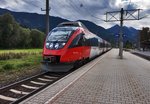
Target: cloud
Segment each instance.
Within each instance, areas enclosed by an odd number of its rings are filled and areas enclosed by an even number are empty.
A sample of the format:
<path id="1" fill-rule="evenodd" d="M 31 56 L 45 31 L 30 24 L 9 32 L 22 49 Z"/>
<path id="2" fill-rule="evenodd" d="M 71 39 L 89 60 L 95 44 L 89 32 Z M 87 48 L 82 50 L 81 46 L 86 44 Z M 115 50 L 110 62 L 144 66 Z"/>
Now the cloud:
<path id="1" fill-rule="evenodd" d="M 97 24 L 98 25 L 105 27 L 103 28 L 108 28 L 116 23 L 119 24 L 119 22 L 109 23 L 105 23 L 103 20 L 105 19 L 105 15 L 104 15 L 106 11 L 111 11 L 120 10 L 120 8 L 129 9 L 135 9 L 140 8 L 144 10 L 140 12 L 143 14 L 141 14 L 142 16 L 150 14 L 150 8 L 149 10 L 150 4 L 150 0 L 50 0 L 50 8 L 51 6 L 50 15 L 52 16 L 56 16 L 71 20 L 80 20 L 82 19 L 91 21 Z M 46 0 L 5 0 L 1 0 L 0 7 L 8 9 L 15 11 L 24 12 L 29 12 L 43 14 L 46 12 L 41 11 L 41 8 L 45 9 L 45 2 Z M 136 27 L 134 28 L 141 28 L 141 26 L 145 26 L 143 24 L 150 27 L 150 21 L 147 20 L 149 19 L 142 19 L 144 20 L 129 22 L 125 22 L 124 25 Z"/>

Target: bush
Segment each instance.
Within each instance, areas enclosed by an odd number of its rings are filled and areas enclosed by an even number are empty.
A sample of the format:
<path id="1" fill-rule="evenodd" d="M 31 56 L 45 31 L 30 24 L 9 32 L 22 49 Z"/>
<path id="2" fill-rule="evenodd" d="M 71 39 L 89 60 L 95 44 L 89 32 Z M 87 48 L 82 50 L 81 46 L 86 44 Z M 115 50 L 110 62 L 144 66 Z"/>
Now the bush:
<path id="1" fill-rule="evenodd" d="M 9 70 L 14 68 L 14 65 L 12 64 L 5 64 L 2 68 L 5 70 Z"/>
<path id="2" fill-rule="evenodd" d="M 44 38 L 44 34 L 40 31 L 36 29 L 32 29 L 30 34 L 31 36 L 31 40 L 32 38 L 30 45 L 31 43 L 31 47 L 36 48 L 43 47 Z"/>
<path id="3" fill-rule="evenodd" d="M 2 68 L 0 68 L 0 72 L 4 72 L 4 69 Z"/>
<path id="4" fill-rule="evenodd" d="M 17 68 L 28 67 L 26 66 L 31 66 L 31 64 L 29 63 L 24 63 L 17 65 Z"/>
<path id="5" fill-rule="evenodd" d="M 26 56 L 30 55 L 34 55 L 41 54 L 41 52 L 38 53 L 34 52 L 24 52 L 16 53 L 11 52 L 7 53 L 4 53 L 0 54 L 0 60 L 4 60 L 13 59 L 20 59 Z"/>
<path id="6" fill-rule="evenodd" d="M 10 52 L 8 53 L 4 53 L 0 54 L 0 60 L 4 60 L 13 59 L 18 59 L 22 58 L 22 57 L 27 55 L 27 53 L 14 53 Z"/>

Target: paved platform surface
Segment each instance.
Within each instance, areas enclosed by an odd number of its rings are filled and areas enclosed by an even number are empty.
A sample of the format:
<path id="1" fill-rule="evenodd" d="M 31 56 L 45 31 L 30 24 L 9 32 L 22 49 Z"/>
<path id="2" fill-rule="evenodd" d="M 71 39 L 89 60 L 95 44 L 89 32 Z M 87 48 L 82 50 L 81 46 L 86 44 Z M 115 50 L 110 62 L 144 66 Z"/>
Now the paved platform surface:
<path id="1" fill-rule="evenodd" d="M 124 52 L 124 59 L 122 60 L 118 58 L 118 50 L 116 49 L 112 49 L 112 50 L 100 57 L 88 64 L 84 66 L 70 75 L 66 76 L 65 78 L 51 86 L 50 86 L 32 97 L 21 103 L 26 104 L 79 104 L 150 104 L 150 61 L 148 61 L 139 57 L 129 53 L 130 52 Z"/>

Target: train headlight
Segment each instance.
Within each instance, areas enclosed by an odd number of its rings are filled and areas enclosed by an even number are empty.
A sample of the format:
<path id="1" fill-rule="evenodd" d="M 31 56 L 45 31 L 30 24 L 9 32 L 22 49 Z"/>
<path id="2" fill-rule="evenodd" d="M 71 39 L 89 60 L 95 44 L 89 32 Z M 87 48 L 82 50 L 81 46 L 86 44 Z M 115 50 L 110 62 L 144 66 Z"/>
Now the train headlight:
<path id="1" fill-rule="evenodd" d="M 62 43 L 62 47 L 63 46 L 67 43 Z"/>
<path id="2" fill-rule="evenodd" d="M 59 43 L 56 43 L 55 45 L 55 49 L 58 49 L 59 47 Z"/>
<path id="3" fill-rule="evenodd" d="M 63 48 L 66 43 L 56 43 L 54 47 L 55 49 L 59 49 Z"/>
<path id="4" fill-rule="evenodd" d="M 52 49 L 54 45 L 52 44 L 54 43 L 50 43 L 49 48 Z"/>
<path id="5" fill-rule="evenodd" d="M 59 45 L 59 49 L 64 47 L 66 43 L 60 43 Z"/>
<path id="6" fill-rule="evenodd" d="M 66 43 L 61 43 L 57 42 L 59 43 L 46 43 L 46 48 L 54 50 L 52 49 L 60 49 L 64 47 Z"/>
<path id="7" fill-rule="evenodd" d="M 46 43 L 46 48 L 50 47 L 49 46 L 49 43 Z"/>

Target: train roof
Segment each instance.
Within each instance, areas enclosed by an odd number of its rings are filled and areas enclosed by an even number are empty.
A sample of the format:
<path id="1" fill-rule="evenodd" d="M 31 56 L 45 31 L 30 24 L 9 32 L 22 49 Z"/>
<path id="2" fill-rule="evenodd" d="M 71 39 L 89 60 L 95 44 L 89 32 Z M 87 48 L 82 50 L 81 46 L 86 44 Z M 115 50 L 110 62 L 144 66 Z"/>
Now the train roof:
<path id="1" fill-rule="evenodd" d="M 56 29 L 65 30 L 75 30 L 79 28 L 77 27 L 63 26 L 65 27 L 56 27 L 52 30 L 58 30 Z"/>
<path id="2" fill-rule="evenodd" d="M 65 22 L 58 24 L 57 28 L 58 27 L 70 26 L 77 27 L 81 27 L 88 30 L 86 26 L 79 21 L 74 21 L 76 22 Z"/>

